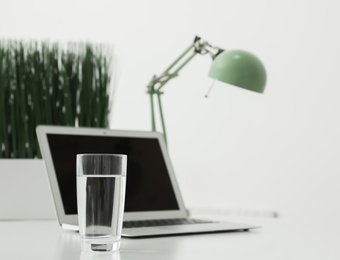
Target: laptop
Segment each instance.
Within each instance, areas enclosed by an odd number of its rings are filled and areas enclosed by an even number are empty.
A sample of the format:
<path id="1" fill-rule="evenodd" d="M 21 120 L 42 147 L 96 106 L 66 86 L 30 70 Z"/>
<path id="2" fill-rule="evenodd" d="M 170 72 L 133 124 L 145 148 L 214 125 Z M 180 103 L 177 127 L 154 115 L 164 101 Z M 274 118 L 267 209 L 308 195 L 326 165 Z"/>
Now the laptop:
<path id="1" fill-rule="evenodd" d="M 59 223 L 64 229 L 78 230 L 76 186 L 76 154 L 85 153 L 99 153 L 126 154 L 128 158 L 127 169 L 127 182 L 122 236 L 132 238 L 188 234 L 234 231 L 246 231 L 257 227 L 251 225 L 191 219 L 185 207 L 165 143 L 163 137 L 160 133 L 145 131 L 126 131 L 92 128 L 83 128 L 56 126 L 46 126 L 40 125 L 36 130 L 41 151 L 45 164 L 52 193 Z"/>

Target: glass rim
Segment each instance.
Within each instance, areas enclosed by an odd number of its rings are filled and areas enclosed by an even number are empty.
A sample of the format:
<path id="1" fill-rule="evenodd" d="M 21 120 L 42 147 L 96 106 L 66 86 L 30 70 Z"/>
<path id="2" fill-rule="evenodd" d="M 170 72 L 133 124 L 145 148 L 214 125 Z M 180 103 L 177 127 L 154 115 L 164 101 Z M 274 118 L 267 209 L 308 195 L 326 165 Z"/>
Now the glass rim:
<path id="1" fill-rule="evenodd" d="M 125 154 L 114 154 L 98 153 L 82 153 L 80 154 L 76 154 L 77 157 L 93 156 L 106 156 L 110 157 L 108 156 L 117 157 L 127 157 L 127 155 Z"/>
<path id="2" fill-rule="evenodd" d="M 94 175 L 107 175 L 126 176 L 127 160 L 128 156 L 123 154 L 105 154 L 97 153 L 99 154 L 92 153 L 87 154 L 77 154 L 76 159 L 76 166 L 77 164 L 76 174 L 77 176 Z"/>

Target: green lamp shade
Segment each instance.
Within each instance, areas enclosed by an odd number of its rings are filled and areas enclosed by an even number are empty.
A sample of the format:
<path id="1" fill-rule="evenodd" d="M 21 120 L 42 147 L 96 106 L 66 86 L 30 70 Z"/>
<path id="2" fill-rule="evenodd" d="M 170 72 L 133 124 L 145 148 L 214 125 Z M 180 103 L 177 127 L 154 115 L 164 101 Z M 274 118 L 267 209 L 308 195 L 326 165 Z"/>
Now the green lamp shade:
<path id="1" fill-rule="evenodd" d="M 231 51 L 225 51 L 220 54 L 214 59 L 213 63 L 209 72 L 210 77 L 226 83 L 256 92 L 263 93 L 265 88 L 266 82 L 266 73 L 265 68 L 261 61 L 254 55 L 248 52 L 240 50 L 235 50 Z"/>

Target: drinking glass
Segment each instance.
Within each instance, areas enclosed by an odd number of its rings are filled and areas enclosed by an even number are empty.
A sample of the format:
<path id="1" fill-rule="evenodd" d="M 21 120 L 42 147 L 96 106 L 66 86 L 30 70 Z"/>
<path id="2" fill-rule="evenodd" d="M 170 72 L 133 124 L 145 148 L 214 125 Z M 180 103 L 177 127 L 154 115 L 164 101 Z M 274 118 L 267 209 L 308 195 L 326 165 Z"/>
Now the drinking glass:
<path id="1" fill-rule="evenodd" d="M 77 154 L 77 197 L 78 213 L 79 231 L 82 243 L 82 250 L 94 252 L 106 252 L 119 250 L 121 237 L 125 196 L 126 178 L 127 156 L 118 154 Z"/>

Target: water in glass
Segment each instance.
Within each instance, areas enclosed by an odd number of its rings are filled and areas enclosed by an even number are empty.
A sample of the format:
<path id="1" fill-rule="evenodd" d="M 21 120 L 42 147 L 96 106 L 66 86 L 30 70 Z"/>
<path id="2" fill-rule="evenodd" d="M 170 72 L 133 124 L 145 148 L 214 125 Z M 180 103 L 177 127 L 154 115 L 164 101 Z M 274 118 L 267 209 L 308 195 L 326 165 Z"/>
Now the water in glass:
<path id="1" fill-rule="evenodd" d="M 124 196 L 126 176 L 120 175 L 77 175 L 77 182 L 78 211 L 79 219 L 79 232 L 85 246 L 88 246 L 90 251 L 107 251 L 118 250 L 120 246 L 120 242 L 122 225 L 122 221 L 124 205 Z"/>

